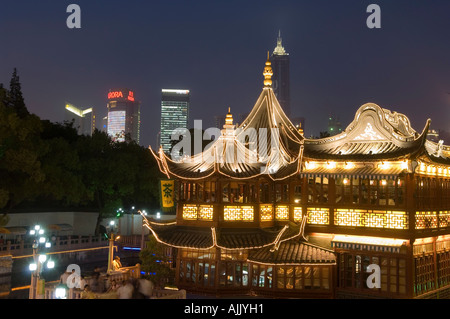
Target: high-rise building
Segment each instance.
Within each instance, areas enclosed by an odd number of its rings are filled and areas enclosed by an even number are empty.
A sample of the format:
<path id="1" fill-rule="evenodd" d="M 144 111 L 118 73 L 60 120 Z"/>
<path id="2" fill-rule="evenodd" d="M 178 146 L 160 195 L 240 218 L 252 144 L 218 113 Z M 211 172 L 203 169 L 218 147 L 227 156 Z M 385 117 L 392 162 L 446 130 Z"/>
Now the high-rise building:
<path id="1" fill-rule="evenodd" d="M 74 126 L 77 130 L 78 134 L 83 135 L 91 135 L 95 129 L 95 116 L 94 109 L 92 108 L 81 109 L 69 103 L 66 103 L 65 108 L 65 121 L 74 122 Z"/>
<path id="2" fill-rule="evenodd" d="M 109 90 L 107 107 L 108 111 L 107 120 L 107 132 L 115 141 L 124 142 L 127 135 L 139 145 L 140 139 L 140 102 L 135 100 L 134 91 L 124 88 L 120 89 Z"/>
<path id="3" fill-rule="evenodd" d="M 290 60 L 289 53 L 286 52 L 282 44 L 281 32 L 279 30 L 277 41 L 277 45 L 274 50 L 271 59 L 273 74 L 272 80 L 274 93 L 283 109 L 285 113 L 289 116 L 291 111 L 290 108 Z"/>
<path id="4" fill-rule="evenodd" d="M 164 152 L 169 153 L 172 145 L 171 136 L 175 129 L 187 129 L 189 117 L 190 91 L 188 90 L 174 89 L 162 89 L 161 106 L 161 119 L 160 142 Z"/>

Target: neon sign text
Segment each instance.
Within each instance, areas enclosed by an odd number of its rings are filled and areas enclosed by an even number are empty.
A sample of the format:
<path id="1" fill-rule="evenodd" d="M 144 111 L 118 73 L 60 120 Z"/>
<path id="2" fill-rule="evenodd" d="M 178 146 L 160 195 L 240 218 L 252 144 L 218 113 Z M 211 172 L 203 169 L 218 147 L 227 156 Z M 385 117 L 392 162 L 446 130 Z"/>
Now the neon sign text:
<path id="1" fill-rule="evenodd" d="M 123 93 L 121 91 L 118 91 L 114 92 L 109 92 L 108 95 L 108 99 L 119 98 L 123 98 Z"/>

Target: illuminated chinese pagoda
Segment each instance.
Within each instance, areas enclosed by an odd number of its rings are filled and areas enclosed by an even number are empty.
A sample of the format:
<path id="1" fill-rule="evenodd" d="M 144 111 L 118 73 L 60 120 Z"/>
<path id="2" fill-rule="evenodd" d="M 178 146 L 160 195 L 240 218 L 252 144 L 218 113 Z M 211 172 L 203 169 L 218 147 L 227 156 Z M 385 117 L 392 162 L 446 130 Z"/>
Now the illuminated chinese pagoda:
<path id="1" fill-rule="evenodd" d="M 153 152 L 162 173 L 176 182 L 176 221 L 162 223 L 145 219 L 145 223 L 159 242 L 176 249 L 176 281 L 178 286 L 191 292 L 210 293 L 218 295 L 251 293 L 276 297 L 339 298 L 433 298 L 450 295 L 450 277 L 450 147 L 425 139 L 430 125 L 429 119 L 421 133 L 415 132 L 406 116 L 369 103 L 360 107 L 353 122 L 340 134 L 321 139 L 306 139 L 284 113 L 273 92 L 271 63 L 268 57 L 264 70 L 264 87 L 248 117 L 238 126 L 234 124 L 230 109 L 220 136 L 204 152 L 174 159 L 160 149 L 158 153 Z M 368 287 L 368 265 L 379 265 L 379 287 Z"/>

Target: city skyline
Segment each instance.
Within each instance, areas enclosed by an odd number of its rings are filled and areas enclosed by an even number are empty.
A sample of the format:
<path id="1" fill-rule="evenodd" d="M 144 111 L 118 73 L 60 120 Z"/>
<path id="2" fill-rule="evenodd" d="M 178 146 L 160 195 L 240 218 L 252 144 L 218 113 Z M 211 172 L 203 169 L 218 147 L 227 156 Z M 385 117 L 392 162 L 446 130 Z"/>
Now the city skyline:
<path id="1" fill-rule="evenodd" d="M 229 106 L 234 115 L 249 111 L 260 88 L 261 64 L 276 45 L 276 39 L 279 29 L 290 54 L 291 74 L 291 117 L 304 117 L 307 121 L 306 135 L 317 135 L 327 127 L 327 113 L 337 112 L 344 128 L 350 123 L 356 110 L 364 103 L 371 102 L 391 108 L 408 116 L 416 129 L 423 127 L 423 118 L 432 118 L 432 128 L 448 130 L 450 95 L 449 65 L 446 61 L 450 51 L 450 45 L 444 41 L 450 23 L 446 14 L 450 8 L 448 2 L 435 0 L 427 3 L 377 1 L 381 9 L 381 29 L 369 29 L 366 25 L 368 1 L 355 4 L 349 1 L 292 2 L 288 1 L 277 3 L 249 1 L 245 3 L 231 2 L 214 4 L 201 1 L 190 3 L 178 1 L 172 3 L 154 2 L 147 4 L 127 2 L 124 19 L 108 25 L 124 8 L 123 1 L 95 2 L 80 1 L 82 29 L 69 30 L 65 24 L 67 3 L 38 2 L 7 3 L 0 14 L 0 28 L 16 32 L 6 33 L 3 42 L 6 49 L 0 52 L 0 82 L 7 86 L 13 69 L 17 67 L 28 109 L 42 118 L 61 123 L 64 118 L 62 106 L 67 100 L 76 105 L 87 105 L 104 110 L 107 102 L 103 93 L 111 87 L 132 87 L 141 98 L 141 145 L 154 147 L 160 124 L 160 89 L 184 87 L 191 91 L 191 119 L 202 119 L 205 127 L 214 126 L 214 116 L 227 113 Z M 161 12 L 168 12 L 179 18 L 170 24 L 165 23 L 168 16 Z M 110 44 L 120 44 L 110 51 L 103 50 Z"/>

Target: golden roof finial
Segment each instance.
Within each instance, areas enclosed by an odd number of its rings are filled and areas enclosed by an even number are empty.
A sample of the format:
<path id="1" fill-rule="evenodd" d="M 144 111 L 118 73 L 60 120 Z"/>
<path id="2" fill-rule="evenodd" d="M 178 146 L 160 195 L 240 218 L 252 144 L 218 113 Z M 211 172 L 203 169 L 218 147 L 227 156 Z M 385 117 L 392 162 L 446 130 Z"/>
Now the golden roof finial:
<path id="1" fill-rule="evenodd" d="M 300 121 L 298 129 L 299 133 L 303 135 L 304 133 L 301 123 Z"/>
<path id="2" fill-rule="evenodd" d="M 263 73 L 264 77 L 264 86 L 266 87 L 270 87 L 272 86 L 272 82 L 271 78 L 273 74 L 269 54 L 269 50 L 267 53 L 267 59 Z"/>
<path id="3" fill-rule="evenodd" d="M 233 125 L 233 118 L 231 113 L 231 109 L 229 106 L 228 112 L 227 116 L 226 114 L 225 125 Z"/>

